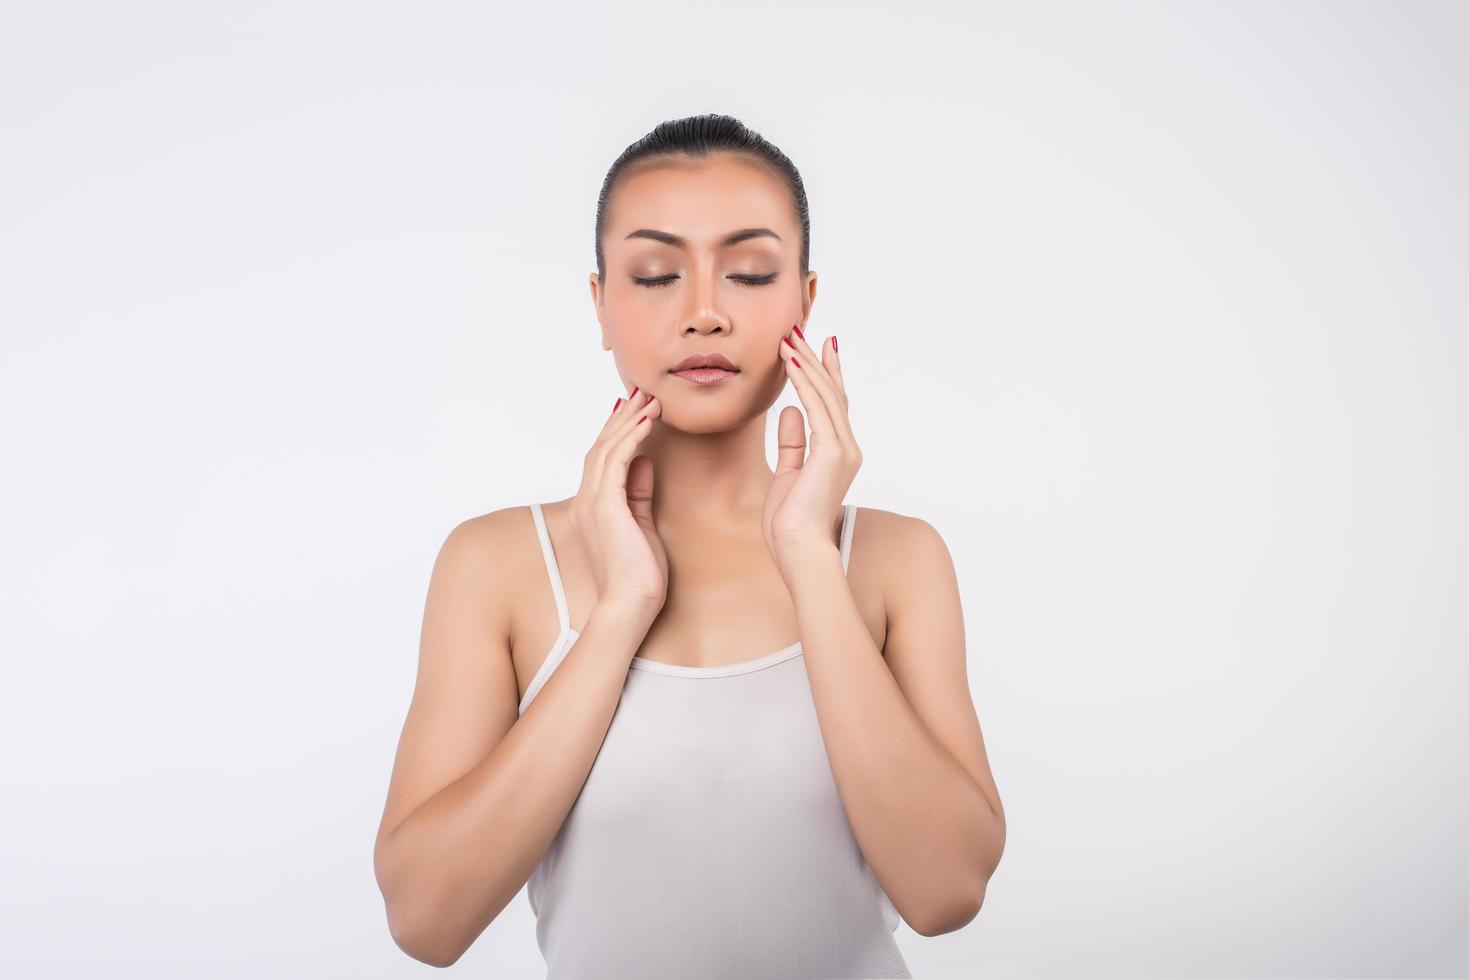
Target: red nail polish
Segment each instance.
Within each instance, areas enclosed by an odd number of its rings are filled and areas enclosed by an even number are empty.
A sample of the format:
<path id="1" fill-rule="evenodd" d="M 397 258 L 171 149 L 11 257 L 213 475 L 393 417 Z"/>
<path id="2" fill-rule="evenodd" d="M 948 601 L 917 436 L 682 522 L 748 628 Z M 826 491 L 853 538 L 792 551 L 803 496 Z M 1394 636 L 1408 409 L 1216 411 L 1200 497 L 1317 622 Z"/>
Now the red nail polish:
<path id="1" fill-rule="evenodd" d="M 839 352 L 838 344 L 837 343 L 837 339 L 834 334 L 832 337 L 832 344 L 833 350 Z"/>
<path id="2" fill-rule="evenodd" d="M 793 350 L 796 349 L 796 346 L 787 336 L 783 338 L 784 343 L 791 347 Z"/>
<path id="3" fill-rule="evenodd" d="M 804 334 L 801 330 L 798 323 L 793 328 L 799 337 L 804 340 Z"/>
<path id="4" fill-rule="evenodd" d="M 616 399 L 612 413 L 614 415 L 622 403 L 622 399 L 620 397 Z"/>
<path id="5" fill-rule="evenodd" d="M 638 386 L 636 384 L 629 396 L 629 400 L 636 395 L 638 390 Z"/>
<path id="6" fill-rule="evenodd" d="M 791 359 L 791 360 L 798 368 L 799 366 L 799 362 L 793 355 Z"/>
<path id="7" fill-rule="evenodd" d="M 643 421 L 647 419 L 648 417 L 647 415 L 643 415 L 638 421 L 639 424 Z"/>

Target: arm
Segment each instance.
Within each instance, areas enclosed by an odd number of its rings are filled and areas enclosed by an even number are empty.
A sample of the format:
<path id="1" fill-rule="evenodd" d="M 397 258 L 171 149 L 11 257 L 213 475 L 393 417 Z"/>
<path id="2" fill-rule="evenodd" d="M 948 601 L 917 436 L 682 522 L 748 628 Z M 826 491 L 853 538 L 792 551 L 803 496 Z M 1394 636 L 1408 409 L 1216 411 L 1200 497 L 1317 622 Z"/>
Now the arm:
<path id="1" fill-rule="evenodd" d="M 918 932 L 929 937 L 959 929 L 977 915 L 1005 842 L 1004 814 L 989 768 L 967 681 L 963 623 L 953 566 L 941 537 L 926 521 L 882 515 L 883 534 L 867 536 L 884 551 L 886 569 L 900 569 L 887 590 L 889 626 L 883 659 L 862 619 L 834 544 L 813 545 L 783 560 L 781 568 L 794 602 L 814 700 L 837 787 L 861 851 L 904 919 Z"/>
<path id="2" fill-rule="evenodd" d="M 509 651 L 509 602 L 516 569 L 505 567 L 504 535 L 524 533 L 524 508 L 510 508 L 462 523 L 451 532 L 440 551 L 431 576 L 421 638 L 417 681 L 402 733 L 373 857 L 393 940 L 413 958 L 441 967 L 453 964 L 522 888 L 561 826 L 583 786 L 613 717 L 631 661 L 657 611 L 621 605 L 596 606 L 579 638 L 526 711 L 517 718 L 518 691 Z"/>

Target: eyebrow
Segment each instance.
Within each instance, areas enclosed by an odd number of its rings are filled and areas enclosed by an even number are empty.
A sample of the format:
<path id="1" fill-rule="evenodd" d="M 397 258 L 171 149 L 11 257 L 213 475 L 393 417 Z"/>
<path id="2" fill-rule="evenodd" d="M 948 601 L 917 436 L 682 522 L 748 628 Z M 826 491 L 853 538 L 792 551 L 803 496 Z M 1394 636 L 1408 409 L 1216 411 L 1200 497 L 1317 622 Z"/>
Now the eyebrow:
<path id="1" fill-rule="evenodd" d="M 760 227 L 739 230 L 727 236 L 719 242 L 720 247 L 727 247 L 755 237 L 770 237 L 780 241 L 780 236 L 768 228 Z M 638 229 L 625 236 L 626 239 L 647 238 L 680 248 L 686 247 L 687 241 L 679 236 L 650 229 Z"/>

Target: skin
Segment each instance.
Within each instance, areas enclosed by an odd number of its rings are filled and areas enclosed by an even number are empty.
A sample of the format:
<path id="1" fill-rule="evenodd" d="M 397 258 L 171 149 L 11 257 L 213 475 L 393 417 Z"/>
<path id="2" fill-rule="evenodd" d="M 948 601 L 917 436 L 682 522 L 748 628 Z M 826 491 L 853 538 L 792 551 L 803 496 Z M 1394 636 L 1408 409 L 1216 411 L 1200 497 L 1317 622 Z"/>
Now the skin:
<path id="1" fill-rule="evenodd" d="M 842 503 L 862 461 L 838 353 L 829 336 L 813 348 L 803 334 L 816 291 L 816 272 L 800 273 L 799 231 L 788 191 L 779 177 L 740 156 L 721 154 L 701 160 L 664 160 L 628 173 L 611 196 L 603 241 L 607 280 L 589 277 L 603 350 L 612 351 L 624 388 L 589 456 L 580 494 L 543 506 L 578 640 L 521 717 L 517 705 L 559 635 L 559 621 L 528 507 L 510 507 L 464 521 L 444 541 L 430 582 L 415 691 L 402 734 L 374 856 L 393 938 L 410 956 L 435 965 L 452 964 L 521 889 L 575 802 L 615 712 L 631 656 L 700 667 L 745 662 L 800 640 L 822 733 L 842 803 L 864 856 L 905 921 L 924 936 L 960 929 L 977 915 L 1004 847 L 1006 822 L 968 685 L 963 620 L 954 565 L 942 537 L 927 521 L 874 508 L 859 508 L 846 572 L 838 551 Z M 700 388 L 668 372 L 684 355 L 721 352 L 741 370 L 732 380 Z M 589 535 L 588 499 L 602 500 L 601 520 L 636 519 L 638 546 L 618 546 L 619 564 L 585 543 L 615 538 Z M 772 472 L 764 454 L 768 410 L 789 382 L 805 411 L 789 405 L 778 418 L 778 464 Z M 726 246 L 725 236 L 750 227 L 774 232 Z M 640 228 L 681 238 L 678 244 L 635 235 Z M 732 279 L 775 275 L 767 285 Z"/>

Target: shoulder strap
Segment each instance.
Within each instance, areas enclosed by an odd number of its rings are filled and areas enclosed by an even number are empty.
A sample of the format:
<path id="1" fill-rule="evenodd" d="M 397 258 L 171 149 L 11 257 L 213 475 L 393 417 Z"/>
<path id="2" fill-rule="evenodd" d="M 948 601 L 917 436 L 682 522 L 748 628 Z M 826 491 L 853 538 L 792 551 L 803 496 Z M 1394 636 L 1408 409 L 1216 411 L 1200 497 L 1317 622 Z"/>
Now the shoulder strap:
<path id="1" fill-rule="evenodd" d="M 545 518 L 540 503 L 532 502 L 530 506 L 533 516 L 544 560 L 553 592 L 559 621 L 563 633 L 570 629 L 569 611 L 565 591 L 553 549 Z"/>
<path id="2" fill-rule="evenodd" d="M 844 504 L 844 515 L 841 533 L 841 540 L 840 553 L 844 573 L 848 566 L 852 539 L 853 527 L 855 522 L 857 507 L 853 504 Z"/>
<path id="3" fill-rule="evenodd" d="M 543 512 L 540 503 L 533 502 L 529 505 L 532 512 L 549 580 L 553 591 L 559 622 L 563 632 L 570 629 L 569 613 L 566 595 Z M 855 504 L 845 504 L 841 535 L 840 554 L 844 573 L 848 568 L 857 508 Z"/>

